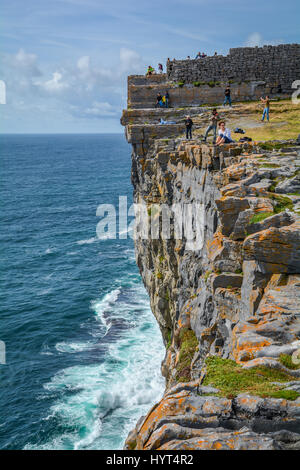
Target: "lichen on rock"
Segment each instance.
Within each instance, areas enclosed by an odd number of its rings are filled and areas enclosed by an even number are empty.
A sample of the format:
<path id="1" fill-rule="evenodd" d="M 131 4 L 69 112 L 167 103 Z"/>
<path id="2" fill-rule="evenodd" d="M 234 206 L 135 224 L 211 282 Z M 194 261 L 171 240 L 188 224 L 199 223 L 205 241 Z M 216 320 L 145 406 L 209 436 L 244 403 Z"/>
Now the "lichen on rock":
<path id="1" fill-rule="evenodd" d="M 298 190 L 298 168 L 300 164 L 300 149 L 290 155 L 290 167 L 280 165 L 281 158 L 285 163 L 288 153 L 261 147 L 255 143 L 239 143 L 217 147 L 204 143 L 198 138 L 188 141 L 177 136 L 183 131 L 181 121 L 187 111 L 176 108 L 158 111 L 177 124 L 156 125 L 157 110 L 132 110 L 130 125 L 125 112 L 123 119 L 128 139 L 132 145 L 132 180 L 135 202 L 146 205 L 148 218 L 156 222 L 157 236 L 148 236 L 135 238 L 136 260 L 145 286 L 149 294 L 152 311 L 156 318 L 163 336 L 166 352 L 162 365 L 162 374 L 167 379 L 164 397 L 137 424 L 128 437 L 125 449 L 300 449 L 300 403 L 299 392 L 300 368 L 291 366 L 291 357 L 300 347 L 300 217 L 297 210 L 300 198 L 286 193 L 292 189 Z M 184 214 L 189 205 L 196 210 L 186 214 L 195 230 L 193 239 L 183 230 L 180 237 L 176 236 L 176 210 Z M 162 206 L 170 211 L 169 237 L 164 235 L 162 225 Z M 205 109 L 193 107 L 193 115 L 206 120 L 208 113 Z M 150 124 L 142 124 L 144 118 Z"/>

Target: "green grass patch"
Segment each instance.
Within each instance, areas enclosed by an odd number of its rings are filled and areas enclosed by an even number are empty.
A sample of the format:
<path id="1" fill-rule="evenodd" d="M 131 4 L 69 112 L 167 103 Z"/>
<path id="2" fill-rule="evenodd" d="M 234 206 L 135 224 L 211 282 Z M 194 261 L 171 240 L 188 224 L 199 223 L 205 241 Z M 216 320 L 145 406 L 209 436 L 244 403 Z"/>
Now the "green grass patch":
<path id="1" fill-rule="evenodd" d="M 194 332 L 194 331 L 188 328 L 183 328 L 180 333 L 180 347 L 179 358 L 178 363 L 176 367 L 177 372 L 176 377 L 177 382 L 187 382 L 191 380 L 190 370 L 190 366 L 195 352 L 198 345 L 198 341 Z"/>
<path id="2" fill-rule="evenodd" d="M 293 400 L 300 396 L 298 392 L 289 393 L 291 391 L 282 390 L 280 385 L 276 385 L 271 382 L 287 382 L 295 379 L 295 378 L 281 371 L 261 366 L 250 369 L 244 369 L 233 360 L 223 359 L 216 356 L 206 358 L 207 374 L 202 385 L 211 385 L 219 390 L 219 396 L 223 396 L 232 398 L 242 393 L 246 393 L 262 397 L 266 397 L 283 398 Z"/>
<path id="3" fill-rule="evenodd" d="M 282 195 L 276 194 L 272 194 L 271 197 L 275 202 L 274 213 L 276 214 L 281 212 L 287 209 L 292 210 L 293 210 L 293 203 L 290 198 L 287 197 Z"/>
<path id="4" fill-rule="evenodd" d="M 250 220 L 250 224 L 254 224 L 260 222 L 269 217 L 275 214 L 273 213 L 275 212 L 261 212 L 254 215 L 253 216 Z"/>
<path id="5" fill-rule="evenodd" d="M 176 84 L 181 88 L 184 86 L 185 82 L 183 81 L 181 81 Z"/>
<path id="6" fill-rule="evenodd" d="M 279 168 L 280 166 L 280 165 L 272 163 L 264 162 L 266 163 L 264 163 L 260 165 L 259 166 L 259 167 L 264 168 Z"/>
<path id="7" fill-rule="evenodd" d="M 292 356 L 285 354 L 281 354 L 279 358 L 279 360 L 281 363 L 282 364 L 289 369 L 296 370 L 300 368 L 300 364 L 297 364 L 293 363 L 292 358 Z"/>
<path id="8" fill-rule="evenodd" d="M 166 349 L 168 349 L 171 345 L 171 331 L 170 328 L 167 332 L 167 340 Z"/>
<path id="9" fill-rule="evenodd" d="M 260 142 L 259 147 L 264 150 L 268 150 L 271 151 L 275 149 L 275 150 L 279 150 L 285 147 L 287 147 L 287 144 L 272 142 L 264 142 L 266 143 L 261 143 Z M 259 110 L 258 112 L 260 113 L 261 111 Z"/>

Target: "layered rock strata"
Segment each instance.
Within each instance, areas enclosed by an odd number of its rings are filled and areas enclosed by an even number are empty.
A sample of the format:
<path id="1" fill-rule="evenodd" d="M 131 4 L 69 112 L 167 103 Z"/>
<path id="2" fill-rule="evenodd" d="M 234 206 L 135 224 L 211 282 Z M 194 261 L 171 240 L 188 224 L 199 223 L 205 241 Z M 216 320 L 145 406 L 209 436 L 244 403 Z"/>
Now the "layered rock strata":
<path id="1" fill-rule="evenodd" d="M 131 125 L 123 115 L 127 138 L 132 144 L 132 180 L 135 202 L 145 208 L 143 221 L 137 225 L 136 260 L 166 347 L 166 353 L 161 372 L 166 379 L 166 390 L 162 400 L 151 409 L 146 417 L 142 417 L 128 437 L 124 448 L 131 449 L 300 449 L 300 369 L 291 361 L 300 347 L 300 195 L 297 191 L 300 168 L 300 149 L 296 146 L 272 152 L 262 152 L 258 145 L 234 144 L 218 147 L 204 144 L 199 140 L 188 141 L 175 137 L 183 131 L 182 124 L 144 126 L 137 110 Z M 178 213 L 182 218 L 182 231 L 178 230 Z M 163 223 L 164 217 L 168 218 L 167 231 Z"/>

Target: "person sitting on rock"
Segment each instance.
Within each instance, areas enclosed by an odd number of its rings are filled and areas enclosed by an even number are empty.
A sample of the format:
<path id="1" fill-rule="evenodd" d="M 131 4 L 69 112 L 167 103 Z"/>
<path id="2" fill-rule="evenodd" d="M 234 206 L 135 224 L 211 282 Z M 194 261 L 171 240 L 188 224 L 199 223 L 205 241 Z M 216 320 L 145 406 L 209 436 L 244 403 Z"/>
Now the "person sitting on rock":
<path id="1" fill-rule="evenodd" d="M 270 102 L 270 101 L 268 94 L 265 98 L 265 99 L 261 97 L 261 100 L 264 104 L 264 108 L 262 118 L 261 120 L 264 121 L 265 116 L 267 117 L 267 121 L 269 122 L 269 118 Z"/>
<path id="2" fill-rule="evenodd" d="M 196 59 L 197 59 L 201 58 L 201 54 L 202 53 L 198 52 L 195 58 Z"/>
<path id="3" fill-rule="evenodd" d="M 147 71 L 146 76 L 150 76 L 151 75 L 155 72 L 154 68 L 150 65 L 149 64 Z"/>
<path id="4" fill-rule="evenodd" d="M 186 132 L 186 139 L 192 139 L 192 130 L 193 122 L 190 116 L 188 115 L 187 115 L 185 120 Z"/>
<path id="5" fill-rule="evenodd" d="M 231 138 L 231 133 L 230 129 L 225 127 L 225 121 L 221 121 L 220 120 L 219 125 L 218 137 L 216 141 L 216 145 L 228 144 L 233 142 L 233 140 Z"/>
<path id="6" fill-rule="evenodd" d="M 203 141 L 206 142 L 206 140 L 210 131 L 213 131 L 214 133 L 213 141 L 214 145 L 216 141 L 217 128 L 217 124 L 220 118 L 219 113 L 218 113 L 216 108 L 215 108 L 212 110 L 211 121 L 210 125 L 207 128 Z"/>
<path id="7" fill-rule="evenodd" d="M 162 95 L 159 93 L 158 93 L 156 98 L 156 102 L 155 106 L 156 108 L 159 107 L 163 107 Z"/>

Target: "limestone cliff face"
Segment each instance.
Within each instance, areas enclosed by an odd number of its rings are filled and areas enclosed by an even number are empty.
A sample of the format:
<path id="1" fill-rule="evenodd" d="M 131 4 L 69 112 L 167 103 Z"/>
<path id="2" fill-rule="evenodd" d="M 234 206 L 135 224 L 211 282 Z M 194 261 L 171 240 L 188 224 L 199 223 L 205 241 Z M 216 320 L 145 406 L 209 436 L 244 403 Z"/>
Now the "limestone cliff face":
<path id="1" fill-rule="evenodd" d="M 135 244 L 137 263 L 151 302 L 151 307 L 160 327 L 167 348 L 161 371 L 166 379 L 166 391 L 160 403 L 156 404 L 129 435 L 125 445 L 126 449 L 273 449 L 300 448 L 300 370 L 289 359 L 300 347 L 300 207 L 299 181 L 300 153 L 297 147 L 264 153 L 254 144 L 233 144 L 219 148 L 201 143 L 198 139 L 188 141 L 177 137 L 182 131 L 180 111 L 175 124 L 162 126 L 153 123 L 153 117 L 158 111 L 151 109 L 150 124 L 141 124 L 141 116 L 136 113 L 136 123 L 129 123 L 129 113 L 123 116 L 127 138 L 133 144 L 132 163 L 132 180 L 135 202 L 145 205 L 148 219 L 160 227 L 155 236 L 137 237 Z M 191 238 L 184 227 L 181 238 L 175 235 L 175 211 L 180 212 L 193 229 Z M 170 210 L 170 233 L 166 236 L 162 227 L 162 207 Z"/>

